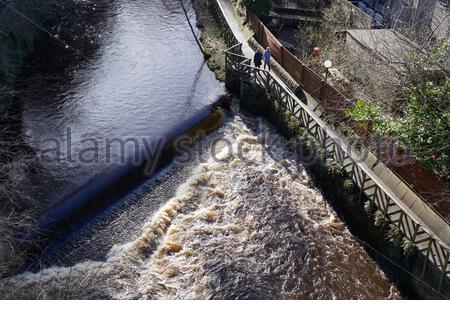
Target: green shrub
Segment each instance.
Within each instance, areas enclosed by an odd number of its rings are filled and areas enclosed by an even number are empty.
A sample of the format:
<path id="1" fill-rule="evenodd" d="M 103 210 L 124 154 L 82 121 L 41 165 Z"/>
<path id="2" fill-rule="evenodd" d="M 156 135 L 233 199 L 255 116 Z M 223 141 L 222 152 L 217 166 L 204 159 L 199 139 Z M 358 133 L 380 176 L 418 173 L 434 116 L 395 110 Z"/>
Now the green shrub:
<path id="1" fill-rule="evenodd" d="M 353 189 L 354 187 L 354 182 L 350 179 L 346 179 L 343 184 L 343 186 L 345 190 L 349 190 L 349 191 Z"/>
<path id="2" fill-rule="evenodd" d="M 389 222 L 385 215 L 384 215 L 382 211 L 378 210 L 374 213 L 374 224 L 375 226 L 380 228 L 384 228 Z"/>
<path id="3" fill-rule="evenodd" d="M 325 162 L 325 167 L 328 173 L 331 174 L 339 176 L 342 176 L 343 174 L 343 166 L 338 163 L 333 160 L 335 159 L 327 158 Z"/>
<path id="4" fill-rule="evenodd" d="M 450 130 L 450 79 L 445 79 L 437 82 L 429 82 L 420 88 L 415 87 L 409 89 L 408 102 L 404 108 L 401 116 L 395 118 L 385 114 L 378 105 L 358 100 L 352 108 L 346 109 L 346 114 L 356 121 L 360 126 L 365 127 L 371 132 L 383 136 L 393 136 L 397 143 L 410 149 L 415 157 L 427 168 L 434 171 L 445 178 L 448 174 L 450 166 L 450 149 L 448 143 L 448 134 Z"/>
<path id="5" fill-rule="evenodd" d="M 406 82 L 404 86 L 403 97 L 405 104 L 394 113 L 388 113 L 376 104 L 358 100 L 353 107 L 346 110 L 346 114 L 361 126 L 373 133 L 383 136 L 392 136 L 397 143 L 410 150 L 413 155 L 421 162 L 424 167 L 435 172 L 444 178 L 450 180 L 450 147 L 448 143 L 450 128 L 450 78 L 446 72 L 440 69 L 440 65 L 446 65 L 450 53 L 447 39 L 429 50 L 410 57 L 408 68 L 405 72 Z"/>
<path id="6" fill-rule="evenodd" d="M 414 243 L 406 238 L 403 240 L 402 247 L 406 256 L 410 257 L 414 252 L 416 247 Z"/>
<path id="7" fill-rule="evenodd" d="M 372 214 L 374 210 L 374 207 L 371 201 L 370 202 L 369 200 L 364 203 L 364 211 L 366 214 L 366 215 L 370 217 Z"/>
<path id="8" fill-rule="evenodd" d="M 371 103 L 367 103 L 363 100 L 359 99 L 352 108 L 345 109 L 346 114 L 356 121 L 361 126 L 368 125 L 370 130 L 373 132 L 381 135 L 386 134 L 390 134 L 394 133 L 395 128 L 391 119 L 387 116 L 386 116 L 378 105 Z"/>
<path id="9" fill-rule="evenodd" d="M 399 228 L 395 225 L 389 225 L 389 229 L 387 233 L 387 237 L 389 241 L 393 244 L 397 246 L 401 246 L 403 244 L 402 239 L 403 241 L 403 237 L 401 232 Z"/>
<path id="10" fill-rule="evenodd" d="M 410 88 L 408 103 L 404 111 L 401 121 L 400 131 L 397 133 L 401 140 L 408 144 L 412 149 L 415 154 L 426 168 L 433 169 L 442 175 L 448 175 L 450 167 L 450 148 L 448 143 L 449 139 L 450 125 L 450 79 L 448 78 L 438 81 L 425 83 L 422 87 L 416 87 Z"/>

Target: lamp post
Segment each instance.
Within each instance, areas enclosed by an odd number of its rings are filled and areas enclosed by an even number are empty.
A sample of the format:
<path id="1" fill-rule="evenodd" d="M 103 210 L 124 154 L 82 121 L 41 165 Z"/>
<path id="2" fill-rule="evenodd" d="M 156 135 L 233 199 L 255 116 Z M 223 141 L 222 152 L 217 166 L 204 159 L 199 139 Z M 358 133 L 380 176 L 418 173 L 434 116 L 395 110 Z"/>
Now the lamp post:
<path id="1" fill-rule="evenodd" d="M 330 60 L 326 60 L 324 63 L 324 66 L 326 69 L 326 71 L 325 79 L 326 81 L 329 73 L 329 70 L 332 66 L 332 62 Z"/>

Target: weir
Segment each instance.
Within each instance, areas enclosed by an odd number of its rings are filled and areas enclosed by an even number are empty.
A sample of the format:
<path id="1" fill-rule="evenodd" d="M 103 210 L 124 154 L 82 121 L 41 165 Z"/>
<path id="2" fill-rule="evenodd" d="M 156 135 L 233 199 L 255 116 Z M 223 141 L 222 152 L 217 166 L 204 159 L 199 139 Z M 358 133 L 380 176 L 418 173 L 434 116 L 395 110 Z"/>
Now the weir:
<path id="1" fill-rule="evenodd" d="M 152 187 L 140 189 L 135 198 L 124 204 L 120 219 L 113 222 L 109 237 L 96 236 L 105 229 L 92 227 L 94 237 L 90 237 L 78 247 L 79 251 L 89 251 L 90 246 L 101 246 L 111 240 L 108 252 L 97 256 L 83 256 L 73 264 L 58 264 L 35 273 L 26 273 L 0 281 L 0 296 L 11 297 L 77 298 L 142 299 L 393 299 L 400 297 L 399 292 L 364 249 L 354 238 L 311 180 L 304 167 L 286 147 L 286 140 L 264 120 L 239 111 L 238 100 L 232 102 L 232 112 L 225 116 L 224 126 L 201 139 L 192 149 L 193 161 L 185 176 L 167 174 L 167 179 L 183 181 L 164 203 L 152 206 L 156 199 Z M 173 165 L 185 168 L 186 161 L 177 157 Z M 138 229 L 132 230 L 136 220 Z"/>
<path id="2" fill-rule="evenodd" d="M 17 129 L 36 158 L 31 162 L 12 170 L 12 177 L 18 170 L 22 180 L 16 190 L 34 206 L 30 212 L 16 211 L 33 222 L 17 231 L 17 241 L 14 245 L 14 251 L 27 252 L 33 257 L 54 248 L 54 244 L 93 220 L 169 162 L 174 152 L 173 143 L 193 127 L 206 132 L 220 125 L 222 119 L 216 111 L 218 104 L 226 108 L 227 100 L 219 99 L 224 93 L 224 87 L 207 67 L 203 57 L 193 40 L 178 0 L 167 1 L 133 2 L 119 0 L 88 2 L 69 1 L 71 7 L 78 12 L 69 19 L 56 13 L 47 20 L 49 30 L 61 30 L 60 41 L 39 30 L 33 37 L 36 45 L 28 59 L 33 62 L 23 70 L 19 78 L 21 94 L 16 96 L 21 115 Z M 151 141 L 168 145 L 152 160 L 143 143 Z M 19 17 L 11 8 L 1 16 L 33 30 L 31 23 Z M 5 26 L 21 31 L 28 36 L 27 29 L 15 27 L 16 23 Z M 31 11 L 48 7 L 32 2 Z M 181 50 L 189 59 L 179 59 Z M 18 271 L 15 265 L 8 274 Z M 66 41 L 69 47 L 63 47 L 61 41 Z M 77 28 L 68 28 L 77 22 Z M 19 265 L 25 258 L 21 255 Z M 66 33 L 73 33 L 67 38 Z M 87 38 L 93 41 L 81 40 Z"/>
<path id="3" fill-rule="evenodd" d="M 301 102 L 289 88 L 275 74 L 251 66 L 252 51 L 249 46 L 239 27 L 230 5 L 227 0 L 208 0 L 218 22 L 223 27 L 223 36 L 230 47 L 226 52 L 226 82 L 228 87 L 234 89 L 243 99 L 249 88 L 256 86 L 265 89 L 283 109 L 289 111 L 314 138 L 325 151 L 324 159 L 330 159 L 342 166 L 358 188 L 360 201 L 366 199 L 383 214 L 390 227 L 400 232 L 403 243 L 414 244 L 414 254 L 407 257 L 405 253 L 392 257 L 400 272 L 394 272 L 399 282 L 411 292 L 419 297 L 434 298 L 450 297 L 450 226 L 432 211 L 424 202 L 399 180 L 393 181 L 394 177 L 391 171 L 387 168 L 366 148 L 357 149 L 351 145 L 348 138 L 325 122 L 307 106 Z M 367 241 L 373 244 L 377 242 L 373 237 Z M 381 248 L 382 255 L 390 256 Z M 363 230 L 368 226 L 358 225 Z M 380 233 L 380 237 L 386 236 Z"/>
<path id="4" fill-rule="evenodd" d="M 53 250 L 47 250 L 80 226 L 86 219 L 91 218 L 115 203 L 142 183 L 171 162 L 177 153 L 178 141 L 192 141 L 215 130 L 222 125 L 223 119 L 218 107 L 226 109 L 228 105 L 228 100 L 222 97 L 216 103 L 211 106 L 210 114 L 175 139 L 163 145 L 157 146 L 150 152 L 142 151 L 142 162 L 138 164 L 131 163 L 113 166 L 71 195 L 50 209 L 38 228 L 38 230 L 30 240 L 31 245 L 22 249 L 28 252 L 27 256 L 32 258 L 24 265 L 24 270 L 33 269 L 40 264 L 39 260 L 42 254 L 51 254 Z M 35 257 L 39 257 L 37 261 Z"/>

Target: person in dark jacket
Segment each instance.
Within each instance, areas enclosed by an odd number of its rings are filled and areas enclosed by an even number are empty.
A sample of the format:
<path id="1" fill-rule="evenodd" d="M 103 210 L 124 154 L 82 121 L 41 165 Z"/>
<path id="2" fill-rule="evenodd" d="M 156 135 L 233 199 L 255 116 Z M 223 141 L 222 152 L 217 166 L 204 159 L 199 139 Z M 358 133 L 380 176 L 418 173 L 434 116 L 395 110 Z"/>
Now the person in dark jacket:
<path id="1" fill-rule="evenodd" d="M 262 59 L 263 55 L 261 51 L 258 49 L 255 54 L 254 57 L 254 63 L 255 67 L 260 68 L 262 63 Z"/>

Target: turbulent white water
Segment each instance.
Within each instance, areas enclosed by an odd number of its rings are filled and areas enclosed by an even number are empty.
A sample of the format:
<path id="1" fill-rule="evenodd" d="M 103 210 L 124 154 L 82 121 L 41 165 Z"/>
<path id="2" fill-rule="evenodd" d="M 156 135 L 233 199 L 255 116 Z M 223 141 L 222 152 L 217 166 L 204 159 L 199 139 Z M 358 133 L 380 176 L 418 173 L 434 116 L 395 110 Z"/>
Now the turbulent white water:
<path id="1" fill-rule="evenodd" d="M 117 299 L 262 298 L 295 299 L 360 298 L 399 298 L 399 293 L 350 233 L 316 188 L 312 186 L 308 175 L 287 151 L 283 139 L 261 120 L 249 119 L 238 113 L 218 132 L 205 138 L 206 146 L 203 155 L 208 160 L 198 165 L 189 179 L 179 188 L 177 195 L 156 212 L 148 212 L 149 219 L 136 239 L 124 245 L 112 247 L 105 262 L 86 261 L 69 268 L 49 268 L 35 274 L 27 273 L 2 281 L 0 295 L 9 298 L 111 298 Z M 223 142 L 212 144 L 217 138 L 227 139 L 232 145 Z"/>

